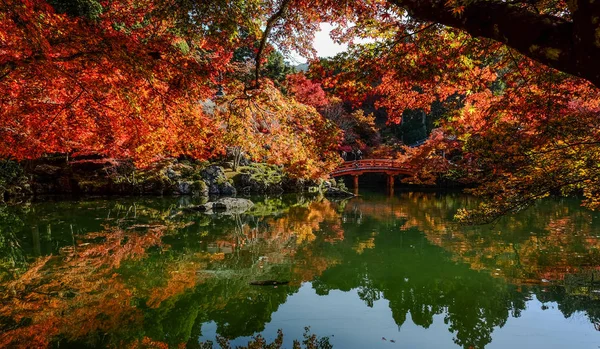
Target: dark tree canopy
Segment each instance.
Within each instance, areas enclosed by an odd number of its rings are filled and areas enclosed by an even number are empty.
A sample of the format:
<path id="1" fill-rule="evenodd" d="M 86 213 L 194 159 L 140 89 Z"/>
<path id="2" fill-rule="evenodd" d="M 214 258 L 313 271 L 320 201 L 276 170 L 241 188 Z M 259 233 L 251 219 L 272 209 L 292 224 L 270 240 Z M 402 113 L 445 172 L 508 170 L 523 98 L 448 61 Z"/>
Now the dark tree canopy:
<path id="1" fill-rule="evenodd" d="M 598 86 L 600 82 L 600 67 L 597 63 L 600 59 L 600 3 L 593 0 L 549 1 L 543 0 L 519 1 L 458 0 L 389 0 L 393 4 L 406 9 L 411 17 L 421 20 L 434 22 L 463 30 L 476 37 L 486 37 L 503 43 L 517 50 L 523 54 L 553 68 L 588 80 Z M 454 11 L 448 5 L 454 6 Z"/>

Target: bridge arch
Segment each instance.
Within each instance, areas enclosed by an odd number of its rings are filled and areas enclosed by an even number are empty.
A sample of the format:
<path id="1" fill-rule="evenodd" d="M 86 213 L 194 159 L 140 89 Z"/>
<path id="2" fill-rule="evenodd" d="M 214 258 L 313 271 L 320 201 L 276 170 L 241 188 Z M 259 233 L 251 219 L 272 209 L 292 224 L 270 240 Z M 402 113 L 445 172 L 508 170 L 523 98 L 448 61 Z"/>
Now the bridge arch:
<path id="1" fill-rule="evenodd" d="M 367 159 L 363 160 L 347 161 L 331 173 L 332 177 L 336 177 L 350 175 L 354 177 L 354 190 L 358 191 L 358 177 L 365 173 L 382 173 L 388 175 L 388 187 L 393 190 L 394 182 L 394 176 L 399 175 L 414 175 L 415 171 L 414 168 L 407 164 L 397 160 L 383 159 Z"/>

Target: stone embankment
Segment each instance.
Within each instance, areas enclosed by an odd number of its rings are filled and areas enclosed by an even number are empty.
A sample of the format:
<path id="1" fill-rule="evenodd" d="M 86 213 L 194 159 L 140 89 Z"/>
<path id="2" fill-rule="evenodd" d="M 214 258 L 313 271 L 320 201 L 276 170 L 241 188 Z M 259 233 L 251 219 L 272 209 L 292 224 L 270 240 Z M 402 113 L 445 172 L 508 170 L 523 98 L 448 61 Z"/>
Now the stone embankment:
<path id="1" fill-rule="evenodd" d="M 0 161 L 0 200 L 17 199 L 55 195 L 93 196 L 116 195 L 189 195 L 205 197 L 229 197 L 239 195 L 262 194 L 278 195 L 284 193 L 296 193 L 322 190 L 331 194 L 340 192 L 335 187 L 335 181 L 312 181 L 288 177 L 279 166 L 257 163 L 253 163 L 240 167 L 234 172 L 227 163 L 215 164 L 173 159 L 159 161 L 144 169 L 136 168 L 131 161 L 101 158 L 76 159 L 68 161 L 63 157 L 54 159 L 48 158 L 25 162 L 20 164 L 10 161 Z"/>

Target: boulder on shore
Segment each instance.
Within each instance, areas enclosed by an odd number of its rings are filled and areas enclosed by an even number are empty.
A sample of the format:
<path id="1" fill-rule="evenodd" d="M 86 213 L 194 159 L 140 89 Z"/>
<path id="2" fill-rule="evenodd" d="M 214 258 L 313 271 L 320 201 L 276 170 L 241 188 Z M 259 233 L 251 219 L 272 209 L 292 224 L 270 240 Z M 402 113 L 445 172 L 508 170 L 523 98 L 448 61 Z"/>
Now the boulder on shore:
<path id="1" fill-rule="evenodd" d="M 215 165 L 210 165 L 201 171 L 200 175 L 208 187 L 208 194 L 214 196 L 222 195 L 225 196 L 234 196 L 237 192 L 235 187 L 230 183 L 225 174 L 223 167 Z"/>

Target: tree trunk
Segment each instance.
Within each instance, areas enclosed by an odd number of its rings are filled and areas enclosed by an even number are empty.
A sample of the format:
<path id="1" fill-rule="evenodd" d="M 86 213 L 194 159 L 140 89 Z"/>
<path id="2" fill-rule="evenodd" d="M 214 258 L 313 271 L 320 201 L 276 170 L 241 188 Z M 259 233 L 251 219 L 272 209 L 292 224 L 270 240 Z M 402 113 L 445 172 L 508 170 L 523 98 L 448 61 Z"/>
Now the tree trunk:
<path id="1" fill-rule="evenodd" d="M 419 20 L 434 22 L 463 30 L 476 37 L 484 37 L 498 41 L 543 64 L 556 69 L 585 79 L 600 87 L 600 20 L 600 1 L 588 0 L 574 0 L 568 1 L 572 19 L 540 14 L 529 9 L 520 4 L 512 4 L 508 2 L 495 2 L 487 0 L 476 0 L 465 5 L 461 14 L 454 14 L 446 4 L 447 0 L 389 0 L 394 4 L 407 10 L 410 16 Z"/>

